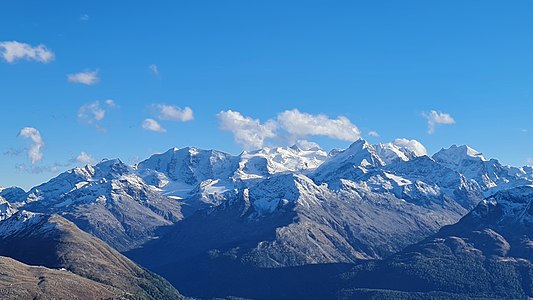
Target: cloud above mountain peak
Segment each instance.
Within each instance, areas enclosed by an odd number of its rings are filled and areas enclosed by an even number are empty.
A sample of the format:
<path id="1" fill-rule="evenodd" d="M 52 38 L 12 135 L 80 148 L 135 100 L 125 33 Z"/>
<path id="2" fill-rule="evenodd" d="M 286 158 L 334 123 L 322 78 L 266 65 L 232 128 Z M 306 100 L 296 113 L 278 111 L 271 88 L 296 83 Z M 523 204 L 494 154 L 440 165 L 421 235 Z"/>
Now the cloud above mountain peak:
<path id="1" fill-rule="evenodd" d="M 330 138 L 348 141 L 353 141 L 361 137 L 359 129 L 348 118 L 341 116 L 333 119 L 323 114 L 314 115 L 307 113 L 303 113 L 296 109 L 285 111 L 277 115 L 277 121 L 280 126 L 292 136 L 299 138 L 304 138 L 308 136 L 325 136 Z"/>
<path id="2" fill-rule="evenodd" d="M 245 116 L 238 112 L 230 110 L 226 111 L 221 111 L 217 116 L 219 121 L 220 129 L 233 132 L 236 143 L 242 144 L 245 149 L 259 148 L 263 146 L 266 139 L 286 139 L 288 143 L 293 143 L 299 140 L 304 140 L 310 136 L 322 136 L 345 141 L 353 141 L 359 139 L 361 135 L 357 126 L 352 123 L 349 119 L 343 116 L 339 116 L 336 118 L 331 118 L 323 114 L 319 114 L 315 115 L 307 113 L 301 112 L 297 109 L 293 109 L 280 112 L 275 119 L 270 119 L 263 123 L 260 120 Z"/>
<path id="3" fill-rule="evenodd" d="M 261 123 L 258 119 L 254 119 L 250 117 L 244 116 L 239 112 L 230 110 L 226 111 L 222 111 L 217 114 L 219 125 L 221 130 L 230 131 L 233 133 L 236 142 L 242 144 L 244 149 L 262 148 L 266 138 L 272 138 L 276 137 L 276 129 L 277 125 L 274 121 L 270 120 L 265 123 Z"/>

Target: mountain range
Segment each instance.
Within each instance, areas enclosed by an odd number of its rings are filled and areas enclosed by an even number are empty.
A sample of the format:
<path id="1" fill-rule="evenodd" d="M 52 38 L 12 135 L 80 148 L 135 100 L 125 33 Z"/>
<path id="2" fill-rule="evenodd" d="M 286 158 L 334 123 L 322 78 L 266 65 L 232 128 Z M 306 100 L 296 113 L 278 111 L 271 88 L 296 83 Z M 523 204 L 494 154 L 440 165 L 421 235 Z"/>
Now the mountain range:
<path id="1" fill-rule="evenodd" d="M 186 295 L 203 297 L 232 296 L 262 297 L 236 286 L 232 295 L 231 283 L 206 285 L 205 281 L 223 270 L 253 273 L 250 278 L 260 278 L 268 272 L 286 274 L 314 266 L 336 266 L 326 281 L 332 281 L 331 288 L 339 297 L 369 297 L 383 290 L 396 293 L 448 293 L 459 296 L 460 279 L 445 267 L 451 260 L 456 272 L 464 272 L 459 268 L 467 262 L 489 277 L 498 270 L 522 283 L 512 285 L 515 297 L 532 296 L 527 274 L 531 274 L 530 208 L 521 204 L 532 196 L 527 187 L 533 183 L 533 168 L 506 166 L 467 146 L 454 146 L 441 150 L 430 157 L 410 148 L 390 143 L 373 145 L 359 139 L 344 150 L 324 151 L 318 148 L 280 147 L 244 152 L 236 156 L 219 151 L 194 148 L 171 149 L 130 167 L 117 159 L 73 169 L 27 191 L 14 187 L 2 189 L 0 195 L 0 228 L 3 244 L 0 253 L 26 264 L 82 270 L 90 267 L 84 264 L 61 264 L 24 244 L 28 238 L 16 238 L 11 232 L 22 219 L 34 220 L 43 228 L 59 223 L 79 233 L 63 235 L 68 240 L 77 234 L 94 239 L 119 255 L 118 251 L 145 267 L 161 275 Z M 374 286 L 361 278 L 381 278 L 383 274 L 395 278 L 412 278 L 411 284 L 401 281 L 401 288 L 378 281 Z M 466 289 L 466 296 L 482 291 L 484 296 L 501 297 L 507 288 L 492 284 L 494 288 Z M 100 278 L 95 281 L 129 293 L 141 291 L 146 284 L 135 290 L 127 290 L 133 280 L 124 285 Z M 155 274 L 136 271 L 130 278 L 144 278 L 164 285 Z M 447 273 L 446 282 L 425 275 Z M 31 241 L 31 245 L 46 245 L 49 238 Z M 94 275 L 77 274 L 85 278 L 94 279 Z M 518 224 L 515 219 L 520 213 L 523 218 Z M 86 244 L 76 240 L 68 245 Z M 230 279 L 240 274 L 226 274 Z M 398 267 L 406 264 L 414 269 Z M 495 265 L 484 266 L 488 260 Z"/>

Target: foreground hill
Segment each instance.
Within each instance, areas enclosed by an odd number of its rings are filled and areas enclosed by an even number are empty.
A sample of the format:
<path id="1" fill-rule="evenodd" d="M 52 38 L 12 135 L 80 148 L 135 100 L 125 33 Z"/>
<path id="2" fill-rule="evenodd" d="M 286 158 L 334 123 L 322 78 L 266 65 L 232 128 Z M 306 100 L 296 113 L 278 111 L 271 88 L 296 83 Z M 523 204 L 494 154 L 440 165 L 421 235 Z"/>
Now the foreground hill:
<path id="1" fill-rule="evenodd" d="M 142 268 L 100 240 L 82 231 L 71 222 L 57 215 L 49 215 L 32 213 L 25 211 L 20 211 L 0 223 L 0 256 L 8 256 L 25 264 L 42 266 L 54 269 L 64 269 L 69 272 L 103 285 L 112 287 L 131 297 L 142 299 L 180 299 L 180 295 L 170 284 L 160 277 Z"/>
<path id="2" fill-rule="evenodd" d="M 124 299 L 128 299 L 129 294 L 121 290 L 80 276 L 65 270 L 57 270 L 44 267 L 27 265 L 7 257 L 0 257 L 0 298 L 3 299 L 21 300 L 65 299 L 107 299 L 123 297 Z"/>

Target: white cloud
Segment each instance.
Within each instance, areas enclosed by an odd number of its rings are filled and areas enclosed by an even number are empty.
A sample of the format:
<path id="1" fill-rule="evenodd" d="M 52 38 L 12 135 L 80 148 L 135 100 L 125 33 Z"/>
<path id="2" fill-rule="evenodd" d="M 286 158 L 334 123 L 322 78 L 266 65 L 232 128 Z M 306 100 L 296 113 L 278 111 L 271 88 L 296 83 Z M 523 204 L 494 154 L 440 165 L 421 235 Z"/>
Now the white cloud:
<path id="1" fill-rule="evenodd" d="M 157 121 L 153 119 L 148 118 L 144 120 L 141 125 L 143 129 L 158 132 L 166 132 L 166 128 L 165 130 Z"/>
<path id="2" fill-rule="evenodd" d="M 376 131 L 370 131 L 369 130 L 368 135 L 374 137 L 379 137 L 379 133 Z"/>
<path id="3" fill-rule="evenodd" d="M 411 140 L 404 138 L 399 138 L 394 140 L 393 144 L 401 148 L 409 150 L 413 152 L 416 156 L 420 156 L 427 155 L 427 151 L 424 145 L 418 141 L 413 139 Z"/>
<path id="4" fill-rule="evenodd" d="M 25 127 L 20 130 L 18 135 L 21 137 L 26 138 L 31 140 L 31 144 L 28 150 L 28 156 L 33 164 L 39 161 L 43 158 L 42 149 L 45 144 L 42 138 L 40 132 L 36 128 L 30 127 Z"/>
<path id="5" fill-rule="evenodd" d="M 152 105 L 158 112 L 158 118 L 164 120 L 180 121 L 183 122 L 192 121 L 194 118 L 193 112 L 190 107 L 186 107 L 182 109 L 178 107 L 170 105 L 158 104 Z"/>
<path id="6" fill-rule="evenodd" d="M 88 14 L 84 14 L 80 16 L 80 20 L 83 21 L 89 21 L 90 17 Z"/>
<path id="7" fill-rule="evenodd" d="M 243 116 L 241 113 L 229 110 L 227 111 L 222 111 L 216 115 L 219 121 L 220 129 L 233 132 L 235 142 L 242 144 L 245 149 L 250 149 L 262 147 L 266 138 L 271 138 L 276 137 L 276 125 L 274 121 L 269 121 L 263 124 L 258 120 Z"/>
<path id="8" fill-rule="evenodd" d="M 106 105 L 112 108 L 114 108 L 118 106 L 114 101 L 115 100 L 110 99 L 106 99 L 108 100 L 105 100 Z"/>
<path id="9" fill-rule="evenodd" d="M 83 164 L 93 164 L 98 161 L 93 157 L 87 153 L 82 151 L 75 159 L 76 162 Z"/>
<path id="10" fill-rule="evenodd" d="M 436 124 L 455 124 L 455 120 L 454 119 L 450 114 L 446 113 L 438 112 L 434 110 L 433 110 L 428 113 L 423 111 L 422 115 L 427 119 L 428 129 L 428 133 L 430 134 L 434 133 L 435 129 Z"/>
<path id="11" fill-rule="evenodd" d="M 531 166 L 533 166 L 533 158 L 527 158 L 526 163 Z"/>
<path id="12" fill-rule="evenodd" d="M 72 74 L 68 74 L 67 77 L 68 81 L 74 83 L 78 83 L 87 85 L 91 85 L 96 84 L 99 80 L 98 74 L 98 70 L 94 70 L 96 71 L 89 71 Z"/>
<path id="13" fill-rule="evenodd" d="M 47 63 L 53 60 L 54 56 L 53 52 L 48 49 L 42 43 L 37 46 L 32 46 L 28 44 L 15 41 L 4 41 L 0 43 L 0 53 L 5 61 L 9 63 L 13 63 L 18 60 L 39 61 L 37 62 Z"/>
<path id="14" fill-rule="evenodd" d="M 360 130 L 348 119 L 346 117 L 340 116 L 335 119 L 331 119 L 323 114 L 313 115 L 301 112 L 296 109 L 292 110 L 288 110 L 278 114 L 277 120 L 282 128 L 295 138 L 304 138 L 310 135 L 321 136 L 325 136 L 341 140 L 354 141 L 360 138 Z"/>
<path id="15" fill-rule="evenodd" d="M 102 108 L 100 106 L 99 100 L 94 102 L 82 105 L 79 109 L 78 112 L 77 116 L 79 121 L 84 123 L 91 124 L 96 124 L 100 121 L 104 119 L 106 111 Z"/>
<path id="16" fill-rule="evenodd" d="M 149 69 L 153 75 L 158 76 L 159 76 L 159 72 L 158 67 L 156 64 L 151 64 L 150 66 L 149 64 Z"/>
<path id="17" fill-rule="evenodd" d="M 268 138 L 275 139 L 273 138 L 283 139 L 290 144 L 301 142 L 312 148 L 318 146 L 317 144 L 306 140 L 307 136 L 324 136 L 335 139 L 351 141 L 354 141 L 360 138 L 360 130 L 346 117 L 340 116 L 335 119 L 330 118 L 322 114 L 315 115 L 303 113 L 296 109 L 284 111 L 278 114 L 276 119 L 271 119 L 264 123 L 250 117 L 244 116 L 238 112 L 229 110 L 220 112 L 217 116 L 219 120 L 220 129 L 230 131 L 234 134 L 235 141 L 243 145 L 245 149 L 258 148 L 262 147 Z"/>

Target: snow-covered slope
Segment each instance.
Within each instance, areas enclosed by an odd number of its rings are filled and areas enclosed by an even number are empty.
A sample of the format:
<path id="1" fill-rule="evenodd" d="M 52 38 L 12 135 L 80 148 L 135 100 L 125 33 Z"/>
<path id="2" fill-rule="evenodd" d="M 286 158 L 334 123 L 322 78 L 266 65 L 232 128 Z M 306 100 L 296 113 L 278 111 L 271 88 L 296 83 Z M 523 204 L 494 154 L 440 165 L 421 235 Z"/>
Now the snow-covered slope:
<path id="1" fill-rule="evenodd" d="M 213 150 L 203 150 L 193 147 L 182 148 L 184 149 L 173 148 L 162 154 L 156 154 L 138 164 L 137 167 L 140 175 L 150 184 L 162 188 L 170 194 L 178 196 L 185 196 L 199 184 L 206 180 L 229 180 L 233 173 L 237 167 L 237 158 L 229 154 Z"/>
<path id="2" fill-rule="evenodd" d="M 48 182 L 38 186 L 10 201 L 17 204 L 18 208 L 34 212 L 49 213 L 57 213 L 72 221 L 84 230 L 95 235 L 119 250 L 127 250 L 142 244 L 152 238 L 158 228 L 169 225 L 182 218 L 180 204 L 160 194 L 159 189 L 147 184 L 128 166 L 118 160 L 106 160 L 94 166 L 88 165 L 82 168 L 76 168 L 61 174 Z"/>
<path id="3" fill-rule="evenodd" d="M 380 157 L 385 164 L 389 164 L 400 160 L 405 161 L 409 160 L 418 156 L 415 152 L 407 148 L 396 145 L 392 143 L 380 143 L 373 146 L 377 155 Z"/>
<path id="4" fill-rule="evenodd" d="M 1 222 L 0 231 L 0 238 L 4 239 L 15 236 L 18 234 L 24 233 L 39 236 L 46 236 L 47 232 L 46 227 L 38 226 L 36 225 L 38 224 L 46 222 L 47 217 L 43 214 L 29 212 L 22 210 L 17 212 L 10 217 Z M 38 231 L 28 229 L 33 227 L 39 227 Z"/>
<path id="5" fill-rule="evenodd" d="M 450 148 L 441 150 L 433 155 L 433 159 L 440 164 L 460 173 L 469 179 L 476 181 L 488 196 L 500 190 L 506 189 L 529 184 L 533 178 L 531 177 L 529 172 L 531 168 L 527 167 L 519 168 L 501 165 L 498 160 L 494 159 L 487 160 L 480 152 L 464 145 L 460 146 L 452 145 Z"/>
<path id="6" fill-rule="evenodd" d="M 313 148 L 305 150 L 295 145 L 291 147 L 286 147 L 264 148 L 256 151 L 244 152 L 239 156 L 239 167 L 234 176 L 234 178 L 242 180 L 262 178 L 278 173 L 299 172 L 306 172 L 315 169 L 323 163 L 328 157 L 328 153 L 318 148 Z"/>
<path id="7" fill-rule="evenodd" d="M 528 259 L 533 260 L 533 185 L 527 185 L 507 190 L 501 191 L 484 200 L 454 227 L 472 227 L 471 230 L 483 228 L 490 228 L 506 236 L 507 239 L 517 243 L 512 250 L 517 254 L 528 255 Z"/>
<path id="8" fill-rule="evenodd" d="M 332 184 L 341 179 L 354 179 L 366 174 L 369 169 L 380 167 L 386 164 L 384 160 L 377 154 L 375 147 L 361 139 L 351 144 L 347 150 L 338 152 L 325 162 L 318 167 L 312 175 L 314 180 L 321 183 L 326 182 Z M 393 157 L 396 153 L 389 151 L 387 157 L 387 161 L 393 161 Z M 397 159 L 401 159 L 399 155 Z"/>
<path id="9" fill-rule="evenodd" d="M 0 221 L 2 221 L 10 217 L 17 212 L 17 208 L 15 207 L 6 200 L 1 196 L 0 197 Z"/>
<path id="10" fill-rule="evenodd" d="M 222 203 L 224 199 L 233 197 L 240 190 L 272 175 L 280 173 L 294 173 L 307 172 L 316 168 L 328 158 L 328 153 L 318 148 L 302 149 L 295 145 L 291 147 L 264 148 L 256 151 L 244 152 L 237 156 L 213 150 L 204 150 L 192 147 L 188 147 L 183 149 L 173 148 L 162 154 L 156 154 L 136 165 L 136 172 L 146 182 L 160 189 L 162 194 L 186 204 L 184 212 L 191 214 L 198 209 L 217 206 Z"/>
<path id="11" fill-rule="evenodd" d="M 340 152 L 320 166 L 311 176 L 317 183 L 326 183 L 330 189 L 341 190 L 348 186 L 354 186 L 360 189 L 367 190 L 377 193 L 388 193 L 406 201 L 421 204 L 432 202 L 443 202 L 445 198 L 457 202 L 467 209 L 472 208 L 482 197 L 482 190 L 474 179 L 468 179 L 459 172 L 445 164 L 442 164 L 427 156 L 417 156 L 410 152 L 392 144 L 380 144 L 373 146 L 361 139 L 350 146 L 347 150 Z"/>

